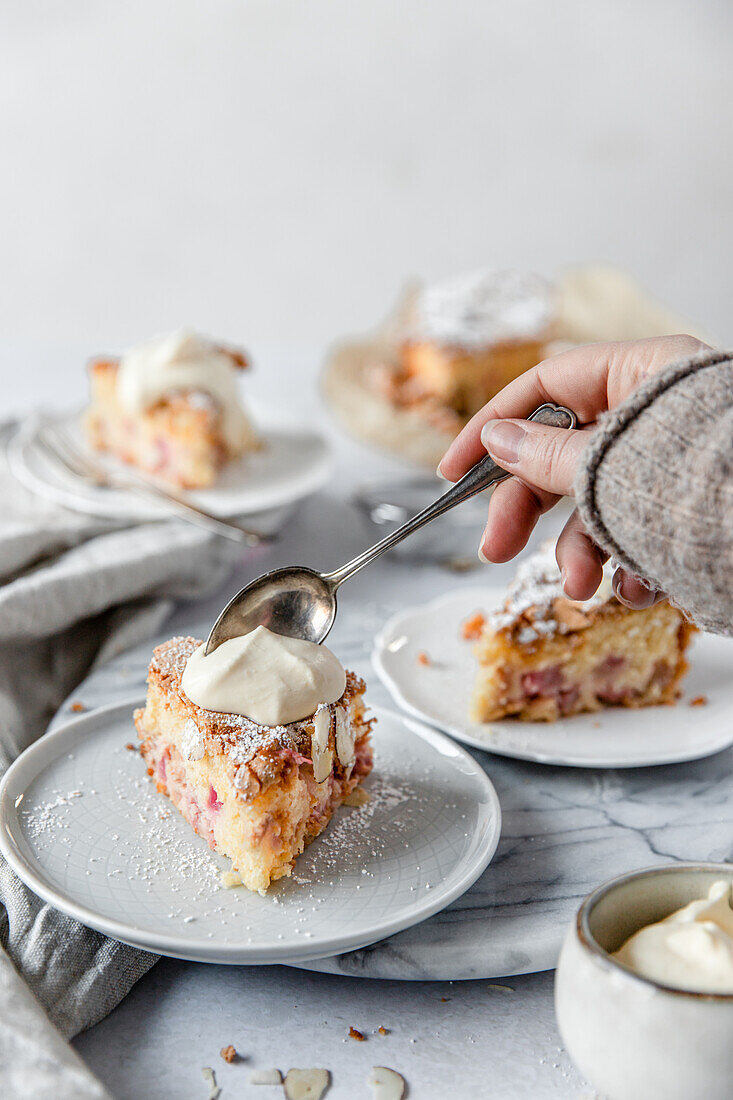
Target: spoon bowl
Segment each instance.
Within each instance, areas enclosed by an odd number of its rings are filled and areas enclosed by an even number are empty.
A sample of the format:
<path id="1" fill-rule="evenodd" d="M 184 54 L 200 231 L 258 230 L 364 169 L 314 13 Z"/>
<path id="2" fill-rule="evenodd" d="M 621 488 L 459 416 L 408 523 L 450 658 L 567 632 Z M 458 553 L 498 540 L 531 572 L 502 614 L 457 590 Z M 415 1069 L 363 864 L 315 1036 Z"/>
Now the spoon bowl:
<path id="1" fill-rule="evenodd" d="M 329 633 L 336 616 L 336 587 L 329 577 L 306 567 L 288 567 L 271 571 L 254 580 L 236 595 L 226 607 L 215 624 L 207 640 L 205 652 L 209 653 L 224 641 L 247 634 L 262 624 L 274 633 L 320 643 Z"/>
<path id="2" fill-rule="evenodd" d="M 214 624 L 205 646 L 206 656 L 223 642 L 246 634 L 261 624 L 277 634 L 320 643 L 326 638 L 335 620 L 337 608 L 336 593 L 339 585 L 369 563 L 413 533 L 459 504 L 511 475 L 486 455 L 441 496 L 374 545 L 335 571 L 323 574 L 306 567 L 289 567 L 272 571 L 253 581 L 233 597 Z M 547 402 L 532 413 L 528 419 L 547 425 L 567 429 L 576 428 L 577 420 L 573 412 L 562 406 Z"/>

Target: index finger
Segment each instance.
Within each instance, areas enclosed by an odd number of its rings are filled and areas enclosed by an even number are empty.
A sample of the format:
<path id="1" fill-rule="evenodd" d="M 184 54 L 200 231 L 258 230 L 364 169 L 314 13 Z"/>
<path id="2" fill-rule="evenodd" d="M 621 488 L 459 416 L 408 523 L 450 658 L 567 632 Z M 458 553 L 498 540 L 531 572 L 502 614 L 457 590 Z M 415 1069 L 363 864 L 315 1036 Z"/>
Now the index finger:
<path id="1" fill-rule="evenodd" d="M 607 384 L 609 369 L 618 345 L 603 343 L 573 348 L 543 361 L 520 376 L 506 386 L 474 416 L 449 447 L 439 466 L 440 473 L 451 481 L 457 480 L 487 454 L 480 440 L 481 429 L 488 420 L 509 418 L 525 419 L 540 405 L 547 402 L 562 403 L 574 411 L 580 424 L 593 423 L 600 412 L 607 408 Z"/>

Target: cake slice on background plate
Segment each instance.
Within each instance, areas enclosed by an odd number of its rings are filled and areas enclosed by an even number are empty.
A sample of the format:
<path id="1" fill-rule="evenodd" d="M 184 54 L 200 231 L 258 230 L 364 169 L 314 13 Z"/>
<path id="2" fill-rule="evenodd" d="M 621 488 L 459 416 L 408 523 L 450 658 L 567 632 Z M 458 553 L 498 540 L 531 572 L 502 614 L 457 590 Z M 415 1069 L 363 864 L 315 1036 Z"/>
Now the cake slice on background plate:
<path id="1" fill-rule="evenodd" d="M 467 420 L 508 383 L 541 360 L 552 330 L 554 300 L 551 286 L 538 275 L 518 271 L 488 268 L 419 288 L 407 296 L 395 326 L 395 361 L 383 365 L 374 378 L 386 397 L 397 405 L 424 407 L 427 414 L 439 408 L 456 418 L 456 424 Z"/>
<path id="2" fill-rule="evenodd" d="M 680 683 L 688 667 L 684 654 L 696 628 L 686 620 L 682 612 L 664 601 L 644 610 L 629 610 L 614 597 L 611 584 L 611 567 L 607 564 L 599 591 L 589 601 L 572 601 L 564 595 L 552 543 L 520 563 L 503 607 L 481 622 L 473 616 L 464 635 L 479 634 L 475 649 L 478 667 L 470 708 L 471 720 L 488 723 L 508 716 L 531 721 L 547 721 L 613 706 L 638 707 L 674 703 L 680 693 Z"/>
<path id="3" fill-rule="evenodd" d="M 325 829 L 335 809 L 357 788 L 372 769 L 370 733 L 374 720 L 365 716 L 364 682 L 352 672 L 345 672 L 324 646 L 278 637 L 260 626 L 253 634 L 224 643 L 214 653 L 218 667 L 212 680 L 201 643 L 192 637 L 176 637 L 155 649 L 149 668 L 146 706 L 134 713 L 143 757 L 159 791 L 168 797 L 209 847 L 232 860 L 232 869 L 249 889 L 264 894 L 272 882 L 291 874 L 297 855 Z M 228 699 L 233 685 L 245 703 L 269 717 L 297 713 L 305 699 L 312 712 L 302 719 L 265 724 L 239 714 L 197 705 L 188 695 L 184 683 L 199 698 L 203 683 L 218 707 Z M 326 682 L 337 684 L 332 701 L 314 703 Z M 325 677 L 312 660 L 308 646 L 317 651 L 316 662 L 329 663 Z"/>
<path id="4" fill-rule="evenodd" d="M 242 352 L 218 345 L 186 329 L 169 336 L 156 338 L 130 350 L 119 359 L 106 357 L 93 360 L 90 365 L 90 404 L 84 417 L 87 440 L 94 449 L 107 451 L 144 472 L 184 489 L 211 487 L 225 464 L 261 446 L 240 401 L 236 375 L 248 365 Z"/>

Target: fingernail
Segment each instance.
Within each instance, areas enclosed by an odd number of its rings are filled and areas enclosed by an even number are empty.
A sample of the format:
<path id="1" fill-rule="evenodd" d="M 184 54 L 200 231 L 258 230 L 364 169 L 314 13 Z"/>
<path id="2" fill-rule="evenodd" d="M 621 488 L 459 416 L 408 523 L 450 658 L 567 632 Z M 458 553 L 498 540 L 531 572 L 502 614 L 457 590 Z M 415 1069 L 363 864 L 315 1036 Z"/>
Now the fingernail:
<path id="1" fill-rule="evenodd" d="M 616 586 L 616 592 L 622 601 L 636 609 L 641 610 L 651 606 L 654 601 L 654 593 L 645 581 L 641 581 L 641 586 L 647 594 L 647 599 L 640 599 L 638 593 L 631 597 L 626 590 L 631 578 L 623 574 Z"/>
<path id="2" fill-rule="evenodd" d="M 441 479 L 445 481 L 450 481 L 443 473 L 441 469 L 441 465 L 440 463 L 436 469 L 436 476 Z"/>
<path id="3" fill-rule="evenodd" d="M 491 456 L 501 463 L 515 464 L 519 459 L 521 445 L 526 433 L 519 425 L 505 421 L 488 421 L 481 430 L 481 442 Z"/>
<path id="4" fill-rule="evenodd" d="M 478 547 L 478 557 L 481 562 L 485 564 L 491 564 L 485 554 L 484 555 L 483 546 Z"/>

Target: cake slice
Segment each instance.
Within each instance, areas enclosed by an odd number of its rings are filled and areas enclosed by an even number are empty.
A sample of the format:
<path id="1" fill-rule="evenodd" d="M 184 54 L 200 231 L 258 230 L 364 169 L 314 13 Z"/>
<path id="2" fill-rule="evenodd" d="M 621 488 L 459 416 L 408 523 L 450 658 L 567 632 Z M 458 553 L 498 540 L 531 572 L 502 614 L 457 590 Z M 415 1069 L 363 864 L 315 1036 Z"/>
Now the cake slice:
<path id="1" fill-rule="evenodd" d="M 232 869 L 249 889 L 264 894 L 272 882 L 291 874 L 297 855 L 324 830 L 335 810 L 372 770 L 370 731 L 375 719 L 365 717 L 364 682 L 348 671 L 344 693 L 333 705 L 320 707 L 312 717 L 279 726 L 261 726 L 242 716 L 204 709 L 191 702 L 181 687 L 186 661 L 202 643 L 190 637 L 176 637 L 155 649 L 149 668 L 146 707 L 135 712 L 135 722 L 141 743 L 141 753 L 160 792 L 166 795 L 209 846 L 232 861 Z"/>
<path id="2" fill-rule="evenodd" d="M 537 275 L 509 270 L 485 269 L 439 284 L 425 286 L 413 294 L 404 305 L 395 363 L 381 363 L 374 376 L 376 385 L 393 404 L 409 407 L 424 407 L 428 419 L 434 419 L 440 409 L 464 423 L 509 382 L 541 360 L 550 333 L 554 302 L 549 286 Z"/>
<path id="3" fill-rule="evenodd" d="M 613 597 L 610 567 L 606 567 L 601 587 L 591 599 L 581 602 L 570 600 L 563 593 L 553 545 L 548 545 L 520 565 L 503 608 L 487 617 L 483 623 L 474 616 L 466 625 L 465 635 L 480 634 L 474 650 L 479 664 L 470 709 L 472 721 L 487 722 L 511 716 L 530 721 L 549 721 L 610 706 L 639 707 L 676 702 L 681 681 L 688 667 L 684 654 L 696 628 L 675 608 L 665 601 L 644 610 L 630 610 Z"/>
<path id="4" fill-rule="evenodd" d="M 261 446 L 238 397 L 236 375 L 248 365 L 242 352 L 218 345 L 186 330 L 134 348 L 120 359 L 104 357 L 90 363 L 90 403 L 84 420 L 88 442 L 94 449 L 106 451 L 147 473 L 186 490 L 213 486 L 224 464 Z"/>

